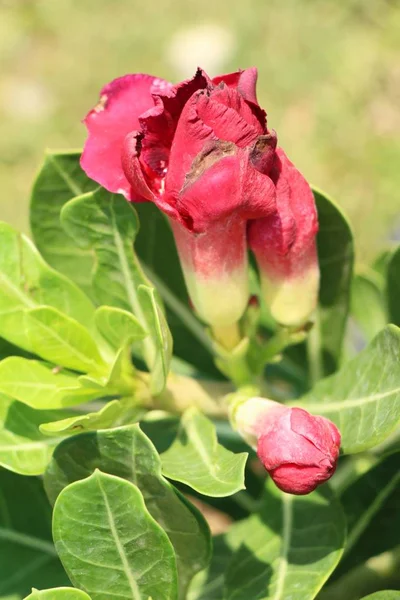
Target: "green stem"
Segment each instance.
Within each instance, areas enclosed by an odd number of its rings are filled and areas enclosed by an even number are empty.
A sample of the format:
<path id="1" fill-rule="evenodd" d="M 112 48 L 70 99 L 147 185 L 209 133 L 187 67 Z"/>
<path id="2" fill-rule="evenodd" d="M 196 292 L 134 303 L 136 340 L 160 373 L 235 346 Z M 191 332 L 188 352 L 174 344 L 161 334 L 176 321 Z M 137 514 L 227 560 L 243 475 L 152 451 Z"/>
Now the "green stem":
<path id="1" fill-rule="evenodd" d="M 324 374 L 322 359 L 319 315 L 317 314 L 314 325 L 310 331 L 307 340 L 307 352 L 309 368 L 309 373 L 311 385 L 314 386 L 316 382 L 323 378 Z"/>

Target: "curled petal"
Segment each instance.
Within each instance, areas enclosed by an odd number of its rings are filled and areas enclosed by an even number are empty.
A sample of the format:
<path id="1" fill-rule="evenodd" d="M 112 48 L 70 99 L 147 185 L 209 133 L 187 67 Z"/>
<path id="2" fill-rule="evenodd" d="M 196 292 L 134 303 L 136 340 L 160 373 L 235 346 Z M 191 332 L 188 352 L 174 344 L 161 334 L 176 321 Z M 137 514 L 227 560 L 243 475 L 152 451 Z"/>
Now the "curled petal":
<path id="1" fill-rule="evenodd" d="M 132 199 L 130 186 L 125 176 L 121 162 L 121 152 L 124 139 L 128 133 L 139 128 L 139 116 L 155 104 L 151 94 L 169 86 L 167 82 L 149 75 L 135 74 L 118 78 L 107 85 L 101 90 L 100 100 L 96 107 L 88 113 L 84 121 L 88 131 L 88 136 L 81 159 L 81 166 L 88 176 L 96 181 L 108 190 L 115 193 L 123 193 L 128 199 Z"/>
<path id="2" fill-rule="evenodd" d="M 258 76 L 257 68 L 252 67 L 244 70 L 239 70 L 236 72 L 219 76 L 213 78 L 213 82 L 216 86 L 222 82 L 229 87 L 236 89 L 241 96 L 247 101 L 263 129 L 266 129 L 266 112 L 259 106 L 256 94 L 256 87 Z"/>

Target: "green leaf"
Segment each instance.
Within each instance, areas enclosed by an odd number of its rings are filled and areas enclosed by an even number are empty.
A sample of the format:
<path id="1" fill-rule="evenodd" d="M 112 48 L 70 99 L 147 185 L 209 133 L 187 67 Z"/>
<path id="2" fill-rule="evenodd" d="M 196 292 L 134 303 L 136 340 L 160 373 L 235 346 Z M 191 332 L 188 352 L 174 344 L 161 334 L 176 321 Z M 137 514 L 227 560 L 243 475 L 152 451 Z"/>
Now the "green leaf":
<path id="1" fill-rule="evenodd" d="M 30 216 L 32 233 L 37 247 L 44 258 L 51 266 L 71 279 L 76 283 L 90 296 L 91 292 L 90 280 L 94 262 L 92 253 L 88 250 L 78 247 L 71 237 L 63 229 L 60 222 L 60 212 L 65 203 L 72 198 L 97 188 L 98 184 L 86 176 L 79 164 L 80 152 L 48 152 L 32 189 Z"/>
<path id="2" fill-rule="evenodd" d="M 387 269 L 387 294 L 389 309 L 390 321 L 400 327 L 400 246 L 391 256 Z"/>
<path id="3" fill-rule="evenodd" d="M 318 338 L 318 343 L 322 361 L 321 369 L 323 374 L 329 374 L 335 371 L 340 360 L 341 353 L 350 300 L 350 290 L 354 258 L 353 237 L 350 225 L 347 219 L 335 202 L 320 190 L 313 188 L 318 213 L 319 229 L 317 240 L 320 269 L 321 275 L 318 316 L 316 325 L 312 334 Z"/>
<path id="4" fill-rule="evenodd" d="M 25 477 L 0 469 L 0 553 L 1 557 L 0 566 L 0 596 L 17 594 L 20 599 L 30 593 L 32 586 L 39 587 L 54 587 L 70 583 L 58 558 L 52 541 L 51 528 L 51 509 L 45 494 L 40 480 L 33 477 Z"/>
<path id="5" fill-rule="evenodd" d="M 0 393 L 0 466 L 23 475 L 38 475 L 44 472 L 50 460 L 53 451 L 58 442 L 63 438 L 59 436 L 46 436 L 40 433 L 39 427 L 42 423 L 59 418 L 60 411 L 37 411 Z"/>
<path id="6" fill-rule="evenodd" d="M 10 342 L 30 352 L 31 348 L 31 341 L 25 325 L 24 312 L 44 305 L 50 306 L 71 317 L 86 327 L 91 323 L 95 309 L 82 291 L 66 278 L 52 269 L 45 263 L 29 240 L 6 224 L 0 222 L 0 335 Z"/>
<path id="7" fill-rule="evenodd" d="M 85 592 L 72 588 L 55 588 L 53 589 L 43 590 L 41 591 L 33 589 L 31 594 L 24 599 L 26 600 L 91 600 L 89 596 Z"/>
<path id="8" fill-rule="evenodd" d="M 80 246 L 91 249 L 97 258 L 92 280 L 93 289 L 100 304 L 107 304 L 133 313 L 145 331 L 150 333 L 142 342 L 143 354 L 148 367 L 158 369 L 159 362 L 156 358 L 162 347 L 166 357 L 171 343 L 171 339 L 165 321 L 162 325 L 158 324 L 160 309 L 154 310 L 155 297 L 148 299 L 143 307 L 142 302 L 145 293 L 141 292 L 141 299 L 138 291 L 141 285 L 148 286 L 148 281 L 133 250 L 133 246 L 139 226 L 137 215 L 134 209 L 123 197 L 112 194 L 101 188 L 72 200 L 62 209 L 61 220 L 66 230 Z M 160 385 L 160 378 L 157 373 L 153 379 Z M 164 336 L 160 347 L 160 331 Z"/>
<path id="9" fill-rule="evenodd" d="M 62 435 L 79 433 L 87 431 L 94 431 L 111 427 L 116 427 L 131 422 L 137 421 L 142 413 L 142 410 L 135 406 L 131 398 L 125 398 L 121 400 L 114 400 L 107 403 L 98 411 L 76 416 L 69 417 L 64 419 L 41 424 L 39 428 L 41 432 L 47 435 L 62 434 Z"/>
<path id="10" fill-rule="evenodd" d="M 400 600 L 400 591 L 390 590 L 383 590 L 385 591 L 380 591 L 367 596 L 362 599 L 363 600 Z"/>
<path id="11" fill-rule="evenodd" d="M 248 453 L 233 454 L 218 443 L 215 427 L 212 422 L 195 408 L 190 408 L 183 414 L 177 437 L 171 447 L 161 455 L 163 474 L 170 479 L 184 483 L 200 493 L 208 496 L 217 497 L 229 496 L 240 490 L 245 488 L 244 481 L 244 470 Z"/>
<path id="12" fill-rule="evenodd" d="M 225 600 L 240 600 L 247 598 L 262 600 L 313 600 L 336 566 L 342 553 L 345 536 L 345 524 L 341 508 L 327 485 L 305 496 L 295 496 L 283 493 L 268 479 L 266 486 L 260 514 L 256 514 L 232 527 L 226 535 L 227 542 L 235 552 L 226 575 Z"/>
<path id="13" fill-rule="evenodd" d="M 361 329 L 367 341 L 370 341 L 380 330 L 384 328 L 388 321 L 386 313 L 385 299 L 380 286 L 379 276 L 372 272 L 367 274 L 366 273 L 355 275 L 352 282 L 351 297 L 351 314 Z"/>
<path id="14" fill-rule="evenodd" d="M 398 544 L 400 537 L 400 527 L 398 517 L 398 501 L 400 489 L 400 473 L 399 469 L 400 453 L 397 452 L 386 457 L 373 467 L 354 481 L 345 491 L 341 497 L 341 502 L 345 512 L 348 526 L 348 537 L 344 556 L 335 574 L 335 578 L 340 576 L 374 556 L 395 548 Z"/>
<path id="15" fill-rule="evenodd" d="M 296 404 L 313 413 L 321 415 L 333 421 L 338 427 L 342 436 L 342 449 L 344 453 L 361 452 L 373 447 L 387 438 L 398 426 L 400 415 L 400 330 L 395 326 L 389 325 L 373 339 L 370 345 L 342 367 L 337 373 L 318 383 L 311 392 L 301 398 Z"/>
<path id="16" fill-rule="evenodd" d="M 75 405 L 106 394 L 99 394 L 98 390 L 81 387 L 75 375 L 35 360 L 30 360 L 19 357 L 10 357 L 0 362 L 0 391 L 7 395 L 36 409 L 56 409 Z"/>
<path id="17" fill-rule="evenodd" d="M 107 306 L 101 306 L 96 310 L 95 317 L 95 324 L 101 334 L 110 344 L 114 349 L 118 350 L 123 346 L 130 342 L 143 339 L 147 334 L 137 319 L 129 312 L 118 308 Z"/>
<path id="18" fill-rule="evenodd" d="M 195 573 L 207 566 L 210 556 L 210 538 L 207 524 L 197 509 L 192 505 L 168 482 L 162 477 L 159 457 L 153 445 L 136 424 L 112 430 L 80 435 L 65 441 L 59 445 L 45 476 L 45 485 L 49 498 L 53 502 L 64 487 L 70 483 L 89 475 L 97 468 L 104 472 L 116 475 L 132 482 L 141 490 L 147 508 L 152 516 L 165 530 L 175 550 L 179 580 L 180 596 L 184 597 L 185 590 Z"/>
<path id="19" fill-rule="evenodd" d="M 147 326 L 154 344 L 148 359 L 148 363 L 151 373 L 151 392 L 156 395 L 162 392 L 165 387 L 172 355 L 172 339 L 166 319 L 157 302 L 155 295 L 154 288 L 142 285 L 138 289 L 138 294 L 145 316 Z"/>
<path id="20" fill-rule="evenodd" d="M 106 369 L 106 365 L 100 355 L 95 341 L 88 331 L 81 324 L 51 307 L 39 307 L 26 312 L 25 326 L 27 335 L 30 340 L 30 350 L 41 357 L 54 363 L 75 370 L 88 373 Z"/>
<path id="21" fill-rule="evenodd" d="M 96 471 L 88 478 L 71 484 L 62 491 L 56 501 L 53 516 L 53 535 L 57 551 L 74 585 L 88 592 L 93 600 L 101 600 L 106 597 L 122 596 L 134 600 L 151 597 L 160 600 L 172 600 L 177 598 L 177 578 L 174 552 L 166 534 L 147 511 L 142 495 L 136 486 L 126 480 Z"/>

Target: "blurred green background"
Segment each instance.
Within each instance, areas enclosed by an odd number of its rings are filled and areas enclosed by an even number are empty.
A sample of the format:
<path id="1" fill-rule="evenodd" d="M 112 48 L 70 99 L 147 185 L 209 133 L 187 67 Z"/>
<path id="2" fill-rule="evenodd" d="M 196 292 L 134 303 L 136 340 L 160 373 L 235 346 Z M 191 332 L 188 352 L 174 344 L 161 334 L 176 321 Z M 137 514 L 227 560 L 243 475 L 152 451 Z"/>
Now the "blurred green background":
<path id="1" fill-rule="evenodd" d="M 307 178 L 337 199 L 350 217 L 357 236 L 359 262 L 367 260 L 391 237 L 399 235 L 400 143 L 400 3 L 390 0 L 0 0 L 0 172 L 1 184 L 0 217 L 27 231 L 29 190 L 44 149 L 77 148 L 82 146 L 86 134 L 80 120 L 97 101 L 99 88 L 111 79 L 128 72 L 146 72 L 175 81 L 191 74 L 199 62 L 211 75 L 252 65 L 259 67 L 259 101 L 268 111 L 270 126 L 277 130 L 281 145 Z"/>

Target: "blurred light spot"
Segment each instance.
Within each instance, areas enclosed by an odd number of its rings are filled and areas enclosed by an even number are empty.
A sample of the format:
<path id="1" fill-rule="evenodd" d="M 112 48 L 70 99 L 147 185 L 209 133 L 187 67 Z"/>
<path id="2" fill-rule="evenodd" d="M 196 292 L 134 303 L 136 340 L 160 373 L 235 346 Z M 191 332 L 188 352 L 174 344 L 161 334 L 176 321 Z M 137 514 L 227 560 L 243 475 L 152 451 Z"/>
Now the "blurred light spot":
<path id="1" fill-rule="evenodd" d="M 178 77 L 185 78 L 192 76 L 199 65 L 210 75 L 214 76 L 223 71 L 226 65 L 230 60 L 235 49 L 235 42 L 234 37 L 230 31 L 216 24 L 194 26 L 175 33 L 170 41 L 167 51 L 167 55 L 169 62 L 176 72 Z"/>
<path id="2" fill-rule="evenodd" d="M 22 119 L 29 121 L 39 121 L 46 118 L 54 112 L 54 102 L 48 89 L 38 82 L 20 78 L 22 79 L 10 79 L 6 81 L 2 87 L 2 107 L 4 112 L 10 117 Z"/>

